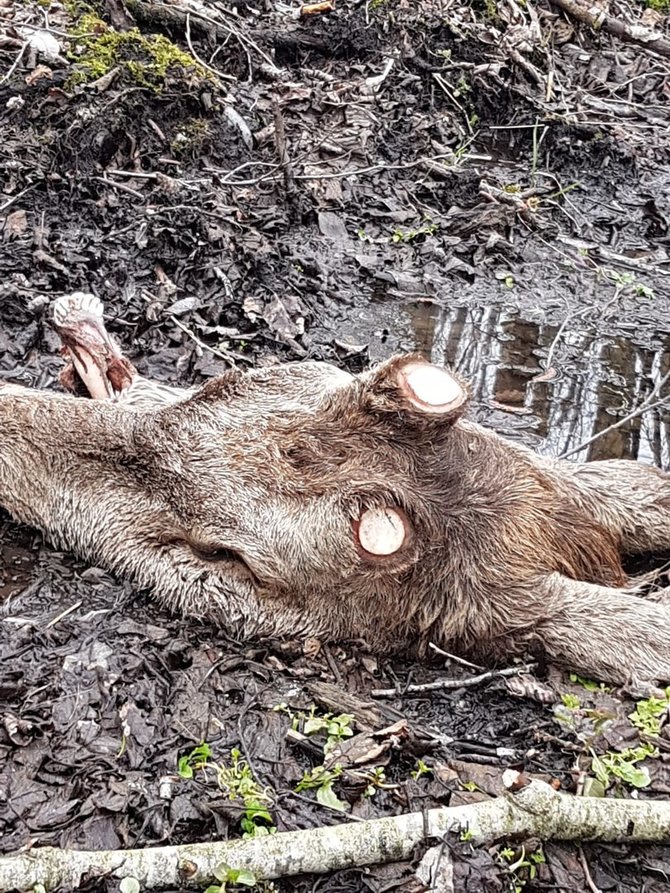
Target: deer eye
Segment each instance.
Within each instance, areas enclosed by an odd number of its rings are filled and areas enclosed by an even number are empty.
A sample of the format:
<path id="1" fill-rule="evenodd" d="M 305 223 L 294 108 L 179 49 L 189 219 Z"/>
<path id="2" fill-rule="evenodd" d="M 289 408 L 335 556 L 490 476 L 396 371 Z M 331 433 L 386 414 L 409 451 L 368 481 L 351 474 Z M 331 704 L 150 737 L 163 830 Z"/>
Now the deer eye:
<path id="1" fill-rule="evenodd" d="M 212 547 L 193 543 L 189 543 L 190 548 L 195 555 L 202 560 L 209 562 L 235 561 L 246 565 L 246 562 L 240 554 L 234 550 L 224 547 Z"/>
<path id="2" fill-rule="evenodd" d="M 188 538 L 186 544 L 193 555 L 201 561 L 211 564 L 214 568 L 218 565 L 225 565 L 230 569 L 236 569 L 244 574 L 256 585 L 260 585 L 260 580 L 243 555 L 237 550 L 227 547 L 213 544 L 198 542 Z"/>

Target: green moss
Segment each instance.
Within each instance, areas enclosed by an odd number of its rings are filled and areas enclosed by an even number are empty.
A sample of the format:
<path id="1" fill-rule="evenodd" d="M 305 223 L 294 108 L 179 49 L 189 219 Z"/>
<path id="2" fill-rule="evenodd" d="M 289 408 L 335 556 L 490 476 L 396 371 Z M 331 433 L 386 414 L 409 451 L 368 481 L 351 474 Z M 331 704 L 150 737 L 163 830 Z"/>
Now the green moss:
<path id="1" fill-rule="evenodd" d="M 178 157 L 182 157 L 195 150 L 199 150 L 203 145 L 210 133 L 210 124 L 205 118 L 194 118 L 189 121 L 180 127 L 172 139 L 170 144 L 171 152 Z"/>
<path id="2" fill-rule="evenodd" d="M 71 33 L 73 45 L 69 58 L 76 63 L 75 70 L 67 82 L 69 86 L 96 80 L 117 66 L 126 71 L 135 83 L 158 92 L 163 88 L 167 74 L 173 70 L 192 71 L 199 79 L 208 79 L 212 76 L 188 53 L 180 49 L 164 36 L 155 34 L 144 35 L 136 28 L 123 32 L 118 32 L 104 22 L 95 12 L 89 8 L 76 14 L 76 24 Z"/>
<path id="3" fill-rule="evenodd" d="M 663 14 L 670 14 L 670 0 L 646 0 L 647 6 Z"/>

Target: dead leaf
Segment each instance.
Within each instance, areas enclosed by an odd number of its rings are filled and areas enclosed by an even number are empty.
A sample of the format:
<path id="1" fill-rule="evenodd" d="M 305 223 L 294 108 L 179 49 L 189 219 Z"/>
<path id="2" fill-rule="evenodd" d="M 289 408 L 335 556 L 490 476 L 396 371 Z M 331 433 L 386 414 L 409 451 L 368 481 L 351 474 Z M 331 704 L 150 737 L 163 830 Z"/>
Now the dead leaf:
<path id="1" fill-rule="evenodd" d="M 38 64 L 25 78 L 25 82 L 28 86 L 32 86 L 41 80 L 51 80 L 53 76 L 52 69 L 43 64 Z"/>
<path id="2" fill-rule="evenodd" d="M 36 731 L 36 727 L 32 722 L 22 719 L 11 712 L 6 712 L 3 717 L 3 725 L 8 736 L 12 742 L 19 747 L 25 747 L 33 741 Z"/>
<path id="3" fill-rule="evenodd" d="M 65 274 L 68 273 L 68 269 L 55 258 L 42 249 L 37 249 L 33 254 L 33 261 L 37 264 L 49 267 Z"/>
<path id="4" fill-rule="evenodd" d="M 377 766 L 385 764 L 389 760 L 388 752 L 393 748 L 399 748 L 401 742 L 409 737 L 408 721 L 403 719 L 386 728 L 372 733 L 364 732 L 340 742 L 329 752 L 324 760 L 324 764 L 326 768 L 339 764 L 345 768 L 362 766 L 371 764 Z"/>
<path id="5" fill-rule="evenodd" d="M 195 309 L 200 303 L 198 298 L 194 296 L 189 296 L 178 300 L 171 305 L 166 310 L 167 313 L 173 316 L 181 316 Z"/>
<path id="6" fill-rule="evenodd" d="M 89 83 L 88 88 L 94 88 L 99 93 L 106 91 L 112 84 L 119 74 L 121 69 L 118 66 L 113 68 L 97 79 Z"/>
<path id="7" fill-rule="evenodd" d="M 335 242 L 349 242 L 349 236 L 345 225 L 341 217 L 337 214 L 331 211 L 322 211 L 318 213 L 318 223 L 321 233 L 328 239 Z"/>
<path id="8" fill-rule="evenodd" d="M 27 228 L 28 224 L 26 211 L 21 209 L 10 213 L 5 220 L 4 228 L 5 238 L 19 237 L 24 234 Z"/>
<path id="9" fill-rule="evenodd" d="M 305 322 L 302 305 L 297 297 L 290 295 L 286 295 L 282 298 L 275 295 L 265 312 L 265 319 L 271 329 L 279 335 L 292 339 L 303 334 L 305 330 Z"/>
<path id="10" fill-rule="evenodd" d="M 302 335 L 305 330 L 305 322 L 302 305 L 297 297 L 290 295 L 281 297 L 274 295 L 267 304 L 258 296 L 248 296 L 243 303 L 243 309 L 250 321 L 256 322 L 260 319 L 264 319 L 271 331 L 283 338 L 292 341 L 298 336 Z"/>
<path id="11" fill-rule="evenodd" d="M 154 271 L 156 276 L 156 280 L 159 285 L 161 293 L 168 296 L 175 294 L 178 289 L 175 283 L 173 282 L 160 264 L 155 264 Z"/>
<path id="12" fill-rule="evenodd" d="M 543 704 L 551 704 L 556 703 L 557 699 L 556 693 L 553 689 L 533 676 L 526 674 L 521 674 L 517 676 L 510 677 L 505 680 L 505 686 L 510 694 L 515 697 L 530 699 Z"/>
<path id="13" fill-rule="evenodd" d="M 26 38 L 30 49 L 50 59 L 55 59 L 59 57 L 60 53 L 60 44 L 54 35 L 50 32 L 46 30 L 38 30 L 30 33 Z"/>
<path id="14" fill-rule="evenodd" d="M 313 658 L 317 656 L 321 650 L 322 645 L 320 640 L 313 637 L 308 637 L 303 644 L 303 652 L 306 657 Z"/>

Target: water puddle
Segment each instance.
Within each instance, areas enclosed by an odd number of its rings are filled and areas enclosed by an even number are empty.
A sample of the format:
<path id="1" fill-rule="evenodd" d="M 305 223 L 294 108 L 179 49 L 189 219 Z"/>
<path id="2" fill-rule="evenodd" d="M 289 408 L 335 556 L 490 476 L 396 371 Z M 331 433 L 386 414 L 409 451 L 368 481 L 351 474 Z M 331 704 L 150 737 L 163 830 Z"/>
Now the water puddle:
<path id="1" fill-rule="evenodd" d="M 637 459 L 666 469 L 670 467 L 670 406 L 651 406 L 617 429 L 605 431 L 649 398 L 655 386 L 670 369 L 670 336 L 666 337 L 660 349 L 642 348 L 625 337 L 600 337 L 592 330 L 586 330 L 578 319 L 562 327 L 537 323 L 499 307 L 442 309 L 428 302 L 419 302 L 403 309 L 409 314 L 417 349 L 435 362 L 455 367 L 471 384 L 475 403 L 481 408 L 480 420 L 506 433 L 520 438 L 544 454 L 558 456 L 574 451 L 571 457 L 586 460 L 613 458 Z M 670 388 L 663 388 L 663 397 L 670 393 Z M 600 434 L 590 445 L 585 443 Z"/>

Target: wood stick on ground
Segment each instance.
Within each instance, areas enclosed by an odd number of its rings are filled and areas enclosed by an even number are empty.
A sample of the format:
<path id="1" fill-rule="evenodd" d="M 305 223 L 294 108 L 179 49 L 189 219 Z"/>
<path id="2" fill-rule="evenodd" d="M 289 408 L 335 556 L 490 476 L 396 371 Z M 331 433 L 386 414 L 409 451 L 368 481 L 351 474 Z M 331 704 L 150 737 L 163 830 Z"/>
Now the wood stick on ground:
<path id="1" fill-rule="evenodd" d="M 300 17 L 305 17 L 323 14 L 326 14 L 334 10 L 334 3 L 330 0 L 324 0 L 324 2 L 318 2 L 305 4 L 299 8 L 299 13 Z"/>
<path id="2" fill-rule="evenodd" d="M 63 850 L 51 847 L 37 848 L 21 854 L 0 858 L 0 893 L 16 890 L 29 890 L 41 883 L 48 891 L 60 886 L 75 890 L 84 878 L 106 875 L 136 878 L 142 889 L 154 890 L 169 887 L 203 887 L 214 881 L 214 871 L 221 863 L 252 872 L 257 880 L 323 872 L 407 859 L 417 844 L 467 830 L 470 838 L 477 845 L 511 837 L 547 840 L 585 840 L 639 842 L 670 842 L 670 801 L 574 797 L 557 791 L 544 782 L 535 779 L 527 783 L 517 772 L 507 770 L 502 776 L 507 792 L 501 797 L 476 803 L 360 822 L 289 832 L 257 838 L 119 851 Z"/>
<path id="3" fill-rule="evenodd" d="M 588 7 L 575 0 L 549 0 L 552 4 L 558 7 L 574 19 L 590 26 L 597 31 L 604 31 L 625 42 L 632 43 L 670 59 L 670 41 L 662 33 L 654 31 L 640 25 L 630 25 L 619 19 L 609 15 L 599 6 Z"/>
<path id="4" fill-rule="evenodd" d="M 273 99 L 273 110 L 275 129 L 275 142 L 284 177 L 284 182 L 286 193 L 290 196 L 294 191 L 294 175 L 288 151 L 287 141 L 284 123 L 284 119 L 278 99 Z"/>
<path id="5" fill-rule="evenodd" d="M 464 687 L 473 687 L 492 679 L 523 674 L 531 672 L 535 665 L 531 664 L 521 666 L 490 670 L 475 676 L 458 679 L 440 679 L 432 682 L 419 684 L 411 684 L 401 688 L 375 689 L 370 693 L 373 698 L 393 698 L 416 694 L 423 694 L 434 691 L 445 690 L 452 690 Z"/>

